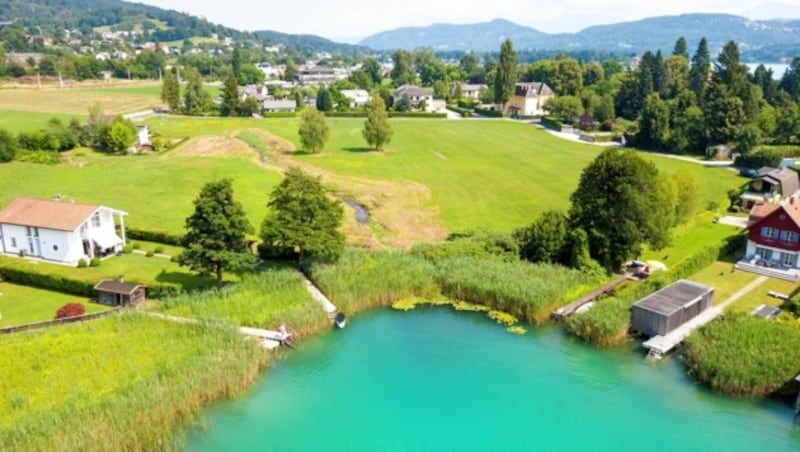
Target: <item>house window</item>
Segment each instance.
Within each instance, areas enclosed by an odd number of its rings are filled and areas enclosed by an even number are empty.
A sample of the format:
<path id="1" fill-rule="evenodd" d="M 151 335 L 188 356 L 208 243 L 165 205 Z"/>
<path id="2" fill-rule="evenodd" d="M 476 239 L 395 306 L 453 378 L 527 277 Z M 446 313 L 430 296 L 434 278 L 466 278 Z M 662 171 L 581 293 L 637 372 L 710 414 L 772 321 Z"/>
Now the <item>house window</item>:
<path id="1" fill-rule="evenodd" d="M 795 255 L 790 253 L 783 253 L 782 258 L 782 264 L 787 267 L 794 267 L 795 263 Z"/>
<path id="2" fill-rule="evenodd" d="M 796 243 L 800 242 L 800 233 L 794 232 L 788 232 L 788 237 L 786 241 L 790 243 Z"/>
<path id="3" fill-rule="evenodd" d="M 769 239 L 777 239 L 779 236 L 780 231 L 778 229 L 770 227 L 762 227 L 761 232 L 762 237 Z"/>
<path id="4" fill-rule="evenodd" d="M 92 226 L 96 228 L 100 227 L 100 217 L 99 212 L 98 212 L 94 214 L 92 218 Z"/>
<path id="5" fill-rule="evenodd" d="M 16 248 L 17 246 L 16 239 L 12 237 L 10 240 L 10 245 L 12 248 Z"/>
<path id="6" fill-rule="evenodd" d="M 784 242 L 788 242 L 789 240 L 789 236 L 790 232 L 788 231 L 781 231 L 780 234 L 780 240 Z"/>

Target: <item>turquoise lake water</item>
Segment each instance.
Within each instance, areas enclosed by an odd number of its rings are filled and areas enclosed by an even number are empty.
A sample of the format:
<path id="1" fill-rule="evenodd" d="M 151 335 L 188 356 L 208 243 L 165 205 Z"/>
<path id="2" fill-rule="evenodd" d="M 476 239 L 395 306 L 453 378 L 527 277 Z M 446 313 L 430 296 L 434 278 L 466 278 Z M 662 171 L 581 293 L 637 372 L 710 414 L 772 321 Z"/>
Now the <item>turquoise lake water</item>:
<path id="1" fill-rule="evenodd" d="M 187 451 L 368 451 L 389 450 L 436 451 L 499 450 L 796 451 L 800 450 L 800 421 L 796 423 L 789 403 L 744 401 L 715 395 L 688 379 L 680 362 L 671 358 L 654 365 L 643 361 L 644 354 L 633 342 L 627 350 L 597 350 L 569 337 L 558 327 L 531 328 L 526 336 L 515 336 L 478 313 L 455 313 L 448 308 L 422 308 L 406 313 L 380 309 L 351 319 L 346 330 L 329 332 L 302 343 L 297 350 L 271 368 L 252 391 L 238 399 L 213 406 L 206 411 L 206 430 L 189 435 Z"/>

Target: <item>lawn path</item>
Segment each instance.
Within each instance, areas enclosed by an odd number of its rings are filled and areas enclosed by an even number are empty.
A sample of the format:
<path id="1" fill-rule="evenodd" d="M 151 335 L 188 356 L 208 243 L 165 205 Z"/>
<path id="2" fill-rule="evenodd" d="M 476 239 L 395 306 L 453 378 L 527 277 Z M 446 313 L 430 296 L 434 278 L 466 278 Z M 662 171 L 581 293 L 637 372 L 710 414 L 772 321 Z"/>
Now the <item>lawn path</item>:
<path id="1" fill-rule="evenodd" d="M 750 283 L 729 297 L 723 302 L 716 306 L 721 310 L 723 310 L 749 293 L 765 282 L 769 279 L 767 276 L 760 276 L 755 280 Z"/>

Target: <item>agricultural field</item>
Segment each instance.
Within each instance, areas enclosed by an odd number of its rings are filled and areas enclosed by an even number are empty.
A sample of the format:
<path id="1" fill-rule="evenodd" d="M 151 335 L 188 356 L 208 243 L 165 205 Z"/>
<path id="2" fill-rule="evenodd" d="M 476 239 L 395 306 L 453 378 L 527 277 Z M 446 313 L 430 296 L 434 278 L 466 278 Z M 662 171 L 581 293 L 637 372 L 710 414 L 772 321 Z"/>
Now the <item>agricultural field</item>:
<path id="1" fill-rule="evenodd" d="M 232 329 L 210 326 L 179 324 L 153 318 L 143 313 L 129 312 L 101 319 L 43 330 L 7 335 L 0 344 L 0 436 L 5 450 L 100 450 L 109 448 L 108 441 L 113 440 L 113 450 L 171 450 L 176 429 L 187 425 L 204 406 L 215 400 L 232 397 L 246 389 L 258 376 L 268 358 L 267 352 Z"/>
<path id="2" fill-rule="evenodd" d="M 160 91 L 151 86 L 133 85 L 126 85 L 116 87 L 89 88 L 85 87 L 65 88 L 61 89 L 48 87 L 43 89 L 27 88 L 4 89 L 0 90 L 0 104 L 3 110 L 8 110 L 22 113 L 51 114 L 86 115 L 90 106 L 98 103 L 103 111 L 109 114 L 122 114 L 150 109 L 161 104 L 160 97 Z"/>
<path id="3" fill-rule="evenodd" d="M 87 313 L 106 311 L 108 307 L 71 295 L 3 282 L 0 282 L 0 328 L 11 326 L 50 320 L 54 319 L 57 310 L 62 306 L 68 303 L 79 303 L 85 306 Z"/>
<path id="4" fill-rule="evenodd" d="M 33 112 L 24 112 L 4 109 L 0 109 L 0 129 L 5 129 L 13 133 L 25 132 L 45 128 L 51 119 L 56 118 L 66 124 L 73 118 L 82 118 L 81 114 L 61 114 Z M 0 108 L 5 107 L 5 105 L 0 105 Z M 86 114 L 85 110 L 82 114 Z"/>
<path id="5" fill-rule="evenodd" d="M 277 330 L 280 324 L 284 323 L 301 336 L 315 331 L 329 323 L 327 315 L 318 302 L 314 300 L 306 289 L 303 278 L 298 271 L 288 267 L 274 267 L 246 277 L 236 285 L 200 293 L 186 294 L 160 302 L 157 309 L 171 315 L 228 323 L 237 325 Z"/>

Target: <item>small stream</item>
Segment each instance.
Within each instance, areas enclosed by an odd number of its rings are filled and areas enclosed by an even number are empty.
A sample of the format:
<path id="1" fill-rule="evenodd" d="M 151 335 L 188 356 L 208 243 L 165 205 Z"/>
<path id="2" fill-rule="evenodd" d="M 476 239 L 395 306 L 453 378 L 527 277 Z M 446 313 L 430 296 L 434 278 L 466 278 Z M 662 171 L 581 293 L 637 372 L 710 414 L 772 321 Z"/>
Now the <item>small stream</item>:
<path id="1" fill-rule="evenodd" d="M 355 210 L 355 215 L 356 221 L 360 224 L 369 224 L 369 214 L 365 207 L 352 198 L 348 197 L 340 197 L 340 199 Z"/>

